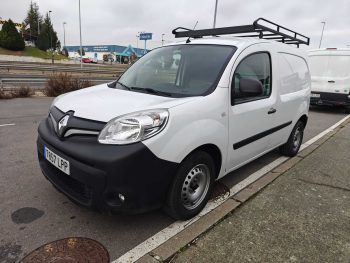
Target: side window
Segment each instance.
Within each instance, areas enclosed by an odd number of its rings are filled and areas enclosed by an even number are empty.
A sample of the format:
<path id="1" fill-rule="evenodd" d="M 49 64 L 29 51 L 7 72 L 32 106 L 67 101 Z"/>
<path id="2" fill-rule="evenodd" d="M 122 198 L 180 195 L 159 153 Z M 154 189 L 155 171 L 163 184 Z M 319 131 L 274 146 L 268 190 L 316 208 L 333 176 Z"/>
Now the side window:
<path id="1" fill-rule="evenodd" d="M 269 97 L 271 93 L 271 63 L 270 56 L 266 51 L 261 53 L 256 53 L 248 56 L 241 61 L 237 67 L 234 73 L 231 86 L 231 103 L 232 105 L 256 100 Z"/>

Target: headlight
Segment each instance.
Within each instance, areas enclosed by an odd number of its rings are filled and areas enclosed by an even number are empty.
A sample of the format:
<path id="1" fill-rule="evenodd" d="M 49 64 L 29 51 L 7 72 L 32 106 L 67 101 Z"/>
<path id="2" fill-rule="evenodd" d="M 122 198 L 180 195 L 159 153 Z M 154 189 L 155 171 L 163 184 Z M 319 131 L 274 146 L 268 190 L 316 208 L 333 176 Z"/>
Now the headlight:
<path id="1" fill-rule="evenodd" d="M 166 125 L 169 115 L 168 111 L 163 109 L 158 109 L 156 110 L 149 110 L 130 114 L 115 118 L 108 122 L 101 132 L 98 138 L 98 141 L 103 144 L 128 144 L 144 140 L 153 136 L 161 131 Z"/>

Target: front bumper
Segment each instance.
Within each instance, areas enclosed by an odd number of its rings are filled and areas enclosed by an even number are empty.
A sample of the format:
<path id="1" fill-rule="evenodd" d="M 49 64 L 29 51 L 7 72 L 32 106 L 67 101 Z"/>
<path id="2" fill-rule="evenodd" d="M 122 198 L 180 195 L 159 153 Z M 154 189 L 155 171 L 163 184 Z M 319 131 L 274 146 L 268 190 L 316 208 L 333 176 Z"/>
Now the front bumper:
<path id="1" fill-rule="evenodd" d="M 47 118 L 40 123 L 38 130 L 39 135 L 37 141 L 38 157 L 41 169 L 46 178 L 60 191 L 77 203 L 84 206 L 95 208 L 101 211 L 133 213 L 142 212 L 161 207 L 165 201 L 169 187 L 177 170 L 178 164 L 157 158 L 142 142 L 128 145 L 108 145 L 98 144 L 96 136 L 77 135 L 64 138 L 60 138 L 56 135 L 51 121 Z M 64 173 L 45 160 L 43 152 L 44 146 L 70 162 L 70 176 Z M 118 198 L 121 193 L 125 198 L 124 203 Z"/>
<path id="2" fill-rule="evenodd" d="M 313 92 L 310 94 L 317 94 L 320 96 L 318 97 L 311 97 L 314 95 L 311 95 L 310 102 L 310 104 L 315 105 L 335 106 L 350 106 L 350 101 L 349 94 L 332 93 L 324 92 Z"/>

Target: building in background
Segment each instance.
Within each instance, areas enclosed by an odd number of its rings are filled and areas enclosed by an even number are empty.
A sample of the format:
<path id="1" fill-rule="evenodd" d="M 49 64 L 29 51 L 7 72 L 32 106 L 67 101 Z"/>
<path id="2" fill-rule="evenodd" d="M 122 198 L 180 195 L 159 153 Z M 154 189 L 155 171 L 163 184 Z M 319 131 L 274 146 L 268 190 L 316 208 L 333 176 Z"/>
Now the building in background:
<path id="1" fill-rule="evenodd" d="M 84 51 L 83 57 L 91 58 L 93 60 L 103 61 L 106 56 L 113 58 L 113 61 L 124 63 L 129 63 L 131 60 L 131 58 L 136 56 L 138 58 L 142 56 L 150 50 L 139 49 L 141 48 L 135 48 L 130 45 L 129 46 L 109 45 L 85 45 L 82 47 Z M 76 58 L 80 57 L 78 52 L 80 47 L 78 46 L 66 46 L 70 58 Z"/>

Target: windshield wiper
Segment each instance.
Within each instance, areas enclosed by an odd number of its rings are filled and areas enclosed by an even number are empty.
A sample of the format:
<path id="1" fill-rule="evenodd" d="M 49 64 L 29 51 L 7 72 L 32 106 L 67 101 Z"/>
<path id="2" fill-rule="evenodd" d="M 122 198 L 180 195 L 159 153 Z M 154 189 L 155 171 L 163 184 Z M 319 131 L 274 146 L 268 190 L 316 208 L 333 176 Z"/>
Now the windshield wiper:
<path id="1" fill-rule="evenodd" d="M 168 96 L 171 97 L 172 95 L 171 93 L 157 90 L 151 88 L 147 88 L 133 87 L 129 87 L 130 90 L 144 91 L 151 94 L 162 95 Z"/>
<path id="2" fill-rule="evenodd" d="M 108 87 L 111 88 L 115 88 L 118 81 L 119 80 L 116 80 L 112 82 L 107 84 Z"/>
<path id="3" fill-rule="evenodd" d="M 144 92 L 152 94 L 168 96 L 171 97 L 172 95 L 172 94 L 167 92 L 151 89 L 153 88 L 149 88 L 133 87 L 129 87 L 126 85 L 118 81 L 116 81 L 109 84 L 108 83 L 108 87 L 112 88 L 116 88 L 117 83 L 125 89 L 130 91 L 132 90 Z"/>
<path id="4" fill-rule="evenodd" d="M 118 84 L 123 87 L 123 88 L 127 90 L 131 90 L 131 88 L 122 83 L 118 81 L 115 83 Z"/>
<path id="5" fill-rule="evenodd" d="M 119 77 L 118 79 L 106 85 L 110 88 L 116 88 L 117 83 L 118 84 L 121 85 L 124 89 L 131 90 L 129 87 L 124 84 L 120 82 L 119 81 Z"/>

